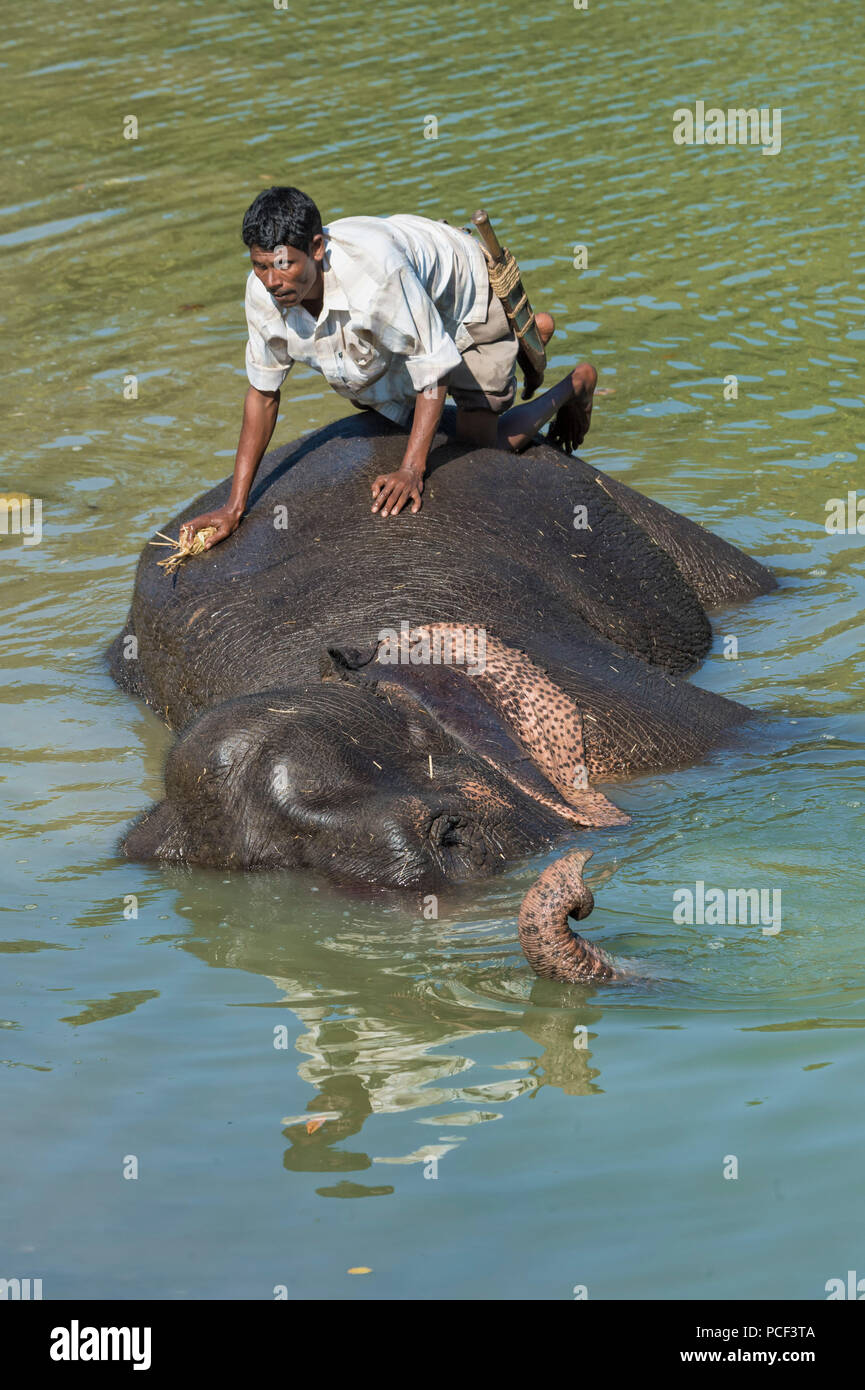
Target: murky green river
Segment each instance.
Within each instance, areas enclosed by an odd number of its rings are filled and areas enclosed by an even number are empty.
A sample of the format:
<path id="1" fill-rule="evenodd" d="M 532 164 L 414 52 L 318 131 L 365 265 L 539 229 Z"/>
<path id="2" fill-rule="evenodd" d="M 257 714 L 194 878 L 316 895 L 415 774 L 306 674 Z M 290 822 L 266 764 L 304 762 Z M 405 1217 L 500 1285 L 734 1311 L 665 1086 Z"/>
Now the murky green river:
<path id="1" fill-rule="evenodd" d="M 863 485 L 862 82 L 850 67 L 865 30 L 859 3 L 654 3 L 487 0 L 274 9 L 273 3 L 51 3 L 3 14 L 5 180 L 0 235 L 7 362 L 1 491 L 43 499 L 42 543 L 0 535 L 2 815 L 2 1277 L 42 1277 L 45 1296 L 270 1299 L 279 1285 L 293 1298 L 570 1298 L 584 1285 L 590 1298 L 824 1298 L 826 1280 L 865 1268 L 862 1185 L 865 994 L 861 860 L 864 722 L 860 705 L 863 536 L 826 533 L 826 503 Z M 702 766 L 616 789 L 634 824 L 587 837 L 596 905 L 589 936 L 653 976 L 650 988 L 565 989 L 533 979 L 516 942 L 517 906 L 543 860 L 445 902 L 437 922 L 300 877 L 166 871 L 117 859 L 119 833 L 159 791 L 169 732 L 110 683 L 101 653 L 126 614 L 137 553 L 158 526 L 230 470 L 245 383 L 241 212 L 272 181 L 305 187 L 328 216 L 414 211 L 460 223 L 483 201 L 518 252 L 535 302 L 558 316 L 553 368 L 587 354 L 616 393 L 599 402 L 585 458 L 733 540 L 776 570 L 778 592 L 715 617 L 716 648 L 696 680 L 766 711 L 768 722 Z M 783 109 L 782 149 L 674 145 L 673 110 L 696 103 Z M 674 922 L 674 891 L 694 885 L 781 890 L 782 928 Z M 298 367 L 285 394 L 277 444 L 345 413 L 321 379 Z"/>

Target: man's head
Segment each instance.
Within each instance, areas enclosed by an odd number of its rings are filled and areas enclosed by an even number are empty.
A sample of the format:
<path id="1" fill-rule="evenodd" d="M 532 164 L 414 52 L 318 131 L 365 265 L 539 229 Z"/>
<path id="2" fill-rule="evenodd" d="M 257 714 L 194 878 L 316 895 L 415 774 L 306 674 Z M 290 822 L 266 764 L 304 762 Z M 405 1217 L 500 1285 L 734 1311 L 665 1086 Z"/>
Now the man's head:
<path id="1" fill-rule="evenodd" d="M 304 192 L 292 187 L 272 187 L 259 194 L 244 215 L 242 233 L 244 244 L 250 248 L 250 260 L 256 276 L 279 304 L 289 307 L 315 295 L 320 288 L 321 264 L 325 247 L 320 214 L 314 202 Z"/>

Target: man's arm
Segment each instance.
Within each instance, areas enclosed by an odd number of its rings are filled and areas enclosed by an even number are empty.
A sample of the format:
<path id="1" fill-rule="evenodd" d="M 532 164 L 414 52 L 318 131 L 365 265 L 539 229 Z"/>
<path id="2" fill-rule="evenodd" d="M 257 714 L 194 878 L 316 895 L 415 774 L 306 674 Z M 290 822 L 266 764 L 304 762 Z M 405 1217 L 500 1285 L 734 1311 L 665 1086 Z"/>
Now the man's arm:
<path id="1" fill-rule="evenodd" d="M 443 380 L 417 394 L 411 431 L 400 469 L 385 475 L 379 475 L 372 484 L 373 514 L 381 510 L 382 516 L 397 515 L 408 501 L 412 500 L 411 513 L 417 513 L 420 509 L 426 468 L 430 449 L 439 424 L 447 392 L 447 381 Z"/>
<path id="2" fill-rule="evenodd" d="M 279 410 L 280 391 L 267 392 L 250 385 L 245 396 L 242 425 L 236 455 L 232 485 L 228 501 L 221 507 L 185 523 L 181 529 L 181 539 L 191 540 L 196 531 L 206 526 L 216 526 L 216 533 L 205 543 L 205 549 L 209 549 L 232 533 L 239 525 L 257 469 L 274 432 Z"/>

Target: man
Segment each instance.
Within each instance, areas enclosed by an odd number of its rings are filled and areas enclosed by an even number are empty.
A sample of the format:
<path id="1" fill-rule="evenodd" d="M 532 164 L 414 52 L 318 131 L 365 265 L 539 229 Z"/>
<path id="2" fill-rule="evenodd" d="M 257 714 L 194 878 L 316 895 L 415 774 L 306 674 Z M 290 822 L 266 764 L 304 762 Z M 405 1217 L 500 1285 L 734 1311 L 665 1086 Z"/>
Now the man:
<path id="1" fill-rule="evenodd" d="M 206 549 L 224 539 L 239 526 L 257 468 L 275 429 L 283 381 L 296 360 L 318 369 L 335 390 L 359 406 L 373 408 L 410 431 L 400 468 L 374 480 L 372 511 L 394 517 L 410 502 L 413 514 L 420 510 L 427 460 L 448 391 L 455 398 L 457 437 L 477 445 L 523 449 L 558 411 L 570 412 L 570 436 L 580 442 L 588 429 L 597 373 L 585 362 L 538 398 L 515 407 L 517 340 L 499 300 L 491 293 L 483 250 L 468 232 L 418 216 L 347 217 L 323 227 L 316 204 L 293 187 L 273 187 L 259 194 L 244 216 L 242 234 L 252 265 L 246 288 L 248 386 L 230 496 L 224 505 L 185 524 L 181 533 L 191 539 L 197 529 L 215 527 Z M 544 342 L 554 330 L 552 317 L 539 313 L 535 319 Z"/>

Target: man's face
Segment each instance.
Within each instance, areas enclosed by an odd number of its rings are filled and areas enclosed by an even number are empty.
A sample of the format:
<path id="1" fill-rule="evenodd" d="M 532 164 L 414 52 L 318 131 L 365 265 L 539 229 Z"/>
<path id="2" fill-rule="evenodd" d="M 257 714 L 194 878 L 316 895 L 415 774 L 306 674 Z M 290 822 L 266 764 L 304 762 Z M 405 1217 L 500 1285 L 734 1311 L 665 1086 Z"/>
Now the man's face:
<path id="1" fill-rule="evenodd" d="M 250 259 L 254 273 L 278 304 L 288 307 L 296 305 L 320 292 L 321 278 L 321 263 L 325 248 L 324 236 L 319 233 L 313 239 L 308 253 L 286 244 L 268 252 L 255 244 L 250 250 Z"/>

